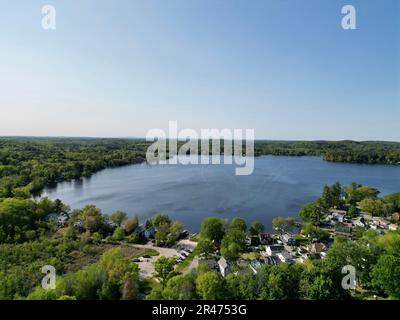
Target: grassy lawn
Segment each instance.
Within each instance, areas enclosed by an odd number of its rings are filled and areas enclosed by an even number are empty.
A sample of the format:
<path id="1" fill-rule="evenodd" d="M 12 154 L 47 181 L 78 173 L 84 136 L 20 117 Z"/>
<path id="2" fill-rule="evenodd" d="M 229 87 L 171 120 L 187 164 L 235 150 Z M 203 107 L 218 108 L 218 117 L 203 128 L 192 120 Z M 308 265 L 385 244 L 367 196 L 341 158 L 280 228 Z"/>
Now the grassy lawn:
<path id="1" fill-rule="evenodd" d="M 81 250 L 76 250 L 70 253 L 70 257 L 71 261 L 67 268 L 67 272 L 75 272 L 90 264 L 96 263 L 100 258 L 103 253 L 108 250 L 114 248 L 120 248 L 123 255 L 128 258 L 131 258 L 145 254 L 153 255 L 157 255 L 160 253 L 151 252 L 151 254 L 146 252 L 151 250 L 129 246 L 122 245 L 104 244 L 99 244 L 97 245 L 84 246 Z M 155 251 L 154 249 L 150 251 Z"/>
<path id="2" fill-rule="evenodd" d="M 158 256 L 161 254 L 157 251 L 152 249 L 148 249 L 142 254 L 141 255 L 157 256 Z"/>
<path id="3" fill-rule="evenodd" d="M 260 253 L 258 252 L 247 252 L 249 253 L 244 253 L 241 255 L 242 259 L 247 260 L 253 260 L 259 258 L 260 258 Z"/>
<path id="4" fill-rule="evenodd" d="M 135 257 L 144 255 L 149 250 L 144 248 L 140 248 L 128 245 L 119 245 L 119 246 L 121 249 L 123 255 L 128 258 L 135 258 Z M 159 254 L 158 251 L 157 254 Z"/>
<path id="5" fill-rule="evenodd" d="M 158 284 L 158 283 L 155 279 L 151 277 L 148 277 L 139 282 L 139 287 L 140 291 L 144 293 L 144 295 L 148 295 L 151 291 L 154 286 Z"/>

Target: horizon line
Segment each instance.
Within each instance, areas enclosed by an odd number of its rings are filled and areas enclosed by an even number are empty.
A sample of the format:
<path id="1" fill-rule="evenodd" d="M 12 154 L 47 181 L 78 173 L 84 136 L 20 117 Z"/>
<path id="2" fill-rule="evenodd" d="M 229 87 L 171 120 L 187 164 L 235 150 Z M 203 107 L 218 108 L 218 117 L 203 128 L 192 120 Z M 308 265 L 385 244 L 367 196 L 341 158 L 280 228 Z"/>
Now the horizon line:
<path id="1" fill-rule="evenodd" d="M 26 138 L 31 139 L 89 139 L 104 139 L 135 140 L 142 140 L 146 141 L 146 137 L 138 137 L 120 136 L 116 137 L 106 136 L 70 136 L 34 135 L 30 136 L 22 135 L 0 135 L 0 139 L 8 138 L 9 139 L 16 138 L 22 139 Z M 345 139 L 284 139 L 275 139 L 261 138 L 257 138 L 253 141 L 263 142 L 261 141 L 282 142 L 347 142 L 360 142 L 358 143 L 367 142 L 375 142 L 396 143 L 400 143 L 400 140 L 367 140 Z M 187 141 L 184 139 L 176 139 L 179 141 Z M 197 140 L 205 140 L 203 139 L 194 139 Z M 215 139 L 208 139 L 211 140 L 217 140 Z M 167 138 L 166 140 L 172 140 Z M 153 138 L 158 138 L 157 136 Z"/>

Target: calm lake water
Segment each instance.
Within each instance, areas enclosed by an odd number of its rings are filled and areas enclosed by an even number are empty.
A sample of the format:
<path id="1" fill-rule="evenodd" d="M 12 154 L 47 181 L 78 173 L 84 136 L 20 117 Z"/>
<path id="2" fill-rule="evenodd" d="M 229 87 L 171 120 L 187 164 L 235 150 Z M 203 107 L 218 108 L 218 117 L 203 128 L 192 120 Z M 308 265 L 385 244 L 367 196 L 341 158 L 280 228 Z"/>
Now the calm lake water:
<path id="1" fill-rule="evenodd" d="M 326 162 L 317 157 L 262 156 L 255 159 L 255 169 L 251 176 L 234 176 L 235 165 L 158 165 L 140 164 L 104 170 L 80 181 L 66 182 L 60 183 L 54 188 L 44 190 L 42 195 L 54 199 L 59 198 L 73 208 L 80 208 L 87 204 L 93 204 L 102 209 L 103 213 L 111 213 L 116 210 L 124 210 L 130 214 L 137 213 L 142 221 L 158 212 L 163 212 L 180 221 L 191 231 L 198 231 L 202 219 L 210 215 L 228 218 L 239 216 L 250 222 L 256 219 L 262 221 L 269 230 L 273 216 L 296 216 L 303 205 L 316 199 L 320 194 L 324 184 L 331 184 L 338 181 L 345 185 L 354 181 L 376 187 L 381 191 L 381 195 L 400 191 L 400 166 L 350 164 Z"/>

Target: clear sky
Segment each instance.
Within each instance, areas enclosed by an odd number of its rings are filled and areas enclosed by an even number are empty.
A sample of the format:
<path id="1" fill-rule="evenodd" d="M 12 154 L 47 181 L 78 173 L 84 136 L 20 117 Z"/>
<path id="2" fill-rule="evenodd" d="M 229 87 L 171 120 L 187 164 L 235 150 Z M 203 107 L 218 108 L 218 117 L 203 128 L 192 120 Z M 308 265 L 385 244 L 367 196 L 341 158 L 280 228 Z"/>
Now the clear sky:
<path id="1" fill-rule="evenodd" d="M 145 136 L 148 130 L 155 128 L 167 129 L 169 120 L 177 120 L 180 129 L 189 127 L 198 130 L 202 128 L 253 128 L 258 139 L 311 139 L 400 140 L 400 1 L 394 0 L 135 0 L 104 1 L 100 0 L 0 0 L 0 135 L 89 136 L 131 137 Z M 46 31 L 41 28 L 41 7 L 46 4 L 54 5 L 57 13 L 57 30 Z M 357 30 L 344 30 L 341 26 L 341 7 L 346 4 L 354 5 L 357 13 Z"/>

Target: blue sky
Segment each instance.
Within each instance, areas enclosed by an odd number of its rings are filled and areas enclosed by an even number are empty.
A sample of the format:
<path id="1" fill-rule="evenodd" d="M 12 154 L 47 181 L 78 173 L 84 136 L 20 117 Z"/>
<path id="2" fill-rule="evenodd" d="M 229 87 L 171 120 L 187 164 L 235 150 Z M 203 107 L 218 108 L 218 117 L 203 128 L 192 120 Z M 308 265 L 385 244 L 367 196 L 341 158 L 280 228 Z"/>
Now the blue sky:
<path id="1" fill-rule="evenodd" d="M 0 0 L 0 135 L 93 136 L 127 137 L 145 136 L 148 130 L 155 128 L 167 129 L 169 120 L 177 120 L 180 129 L 223 128 L 254 128 L 257 139 L 324 139 L 387 140 L 400 141 L 400 2 L 395 0 L 336 0 L 144 0 L 136 1 L 48 0 L 44 1 Z M 57 11 L 57 30 L 47 32 L 41 28 L 41 7 L 46 4 L 54 5 Z M 354 5 L 357 11 L 357 30 L 343 30 L 341 26 L 341 7 L 346 4 Z"/>

